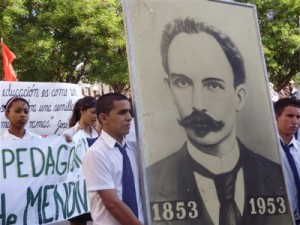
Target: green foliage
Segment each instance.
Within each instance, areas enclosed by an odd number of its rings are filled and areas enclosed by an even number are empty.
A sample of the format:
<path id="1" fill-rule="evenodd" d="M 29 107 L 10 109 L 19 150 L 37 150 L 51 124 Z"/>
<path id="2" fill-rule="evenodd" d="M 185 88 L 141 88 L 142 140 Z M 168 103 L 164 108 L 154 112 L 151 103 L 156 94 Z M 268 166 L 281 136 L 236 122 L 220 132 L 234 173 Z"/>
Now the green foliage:
<path id="1" fill-rule="evenodd" d="M 76 83 L 81 80 L 88 82 L 100 81 L 111 85 L 118 93 L 128 86 L 129 82 L 126 56 L 125 39 L 120 0 L 13 0 L 15 1 L 5 0 L 0 4 L 0 16 L 1 22 L 0 27 L 1 35 L 9 48 L 16 54 L 17 58 L 12 65 L 17 72 L 19 80 L 26 81 L 52 81 Z M 300 5 L 299 0 L 240 0 L 240 2 L 255 4 L 257 8 L 260 28 L 269 78 L 279 90 L 291 79 L 300 80 L 294 76 L 299 72 L 299 51 L 300 47 L 299 26 L 299 19 Z M 3 77 L 3 70 L 0 70 L 0 77 Z"/>
<path id="2" fill-rule="evenodd" d="M 267 67 L 267 69 L 270 81 L 274 83 L 277 88 L 277 90 L 283 88 L 290 79 L 298 80 L 300 70 L 299 63 L 300 39 L 299 24 L 300 0 L 241 0 L 240 2 L 255 4 L 257 8 L 259 23 L 262 39 L 263 46 Z"/>
<path id="3" fill-rule="evenodd" d="M 120 89 L 115 91 L 120 91 L 129 84 L 124 33 L 121 6 L 118 0 L 74 0 L 70 1 L 62 0 L 16 0 L 12 1 L 6 1 L 6 5 L 3 3 L 0 14 L 2 21 L 0 29 L 4 42 L 17 55 L 17 60 L 14 61 L 13 66 L 17 73 L 20 81 L 51 81 L 77 83 L 81 80 L 85 82 L 91 82 L 100 81 Z"/>

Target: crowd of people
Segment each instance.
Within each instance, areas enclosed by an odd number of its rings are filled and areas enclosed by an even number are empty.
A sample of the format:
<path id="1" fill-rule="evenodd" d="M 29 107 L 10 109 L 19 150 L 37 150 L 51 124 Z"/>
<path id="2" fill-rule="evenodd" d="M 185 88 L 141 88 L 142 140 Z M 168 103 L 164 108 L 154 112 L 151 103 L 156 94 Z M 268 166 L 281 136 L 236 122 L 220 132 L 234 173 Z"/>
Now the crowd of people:
<path id="1" fill-rule="evenodd" d="M 130 135 L 132 118 L 131 103 L 127 97 L 121 94 L 109 93 L 96 98 L 91 96 L 86 96 L 80 99 L 75 103 L 72 114 L 69 120 L 69 128 L 63 134 L 67 142 L 71 142 L 73 137 L 77 132 L 81 131 L 88 144 L 89 148 L 84 157 L 82 166 L 85 177 L 90 206 L 90 212 L 69 219 L 70 225 L 87 225 L 88 221 L 92 221 L 96 225 L 100 224 L 113 225 L 119 224 L 126 225 L 142 225 L 144 220 L 138 161 L 137 142 Z M 298 98 L 298 92 L 291 82 L 289 88 L 288 96 L 278 96 L 270 83 L 271 96 L 274 103 L 274 108 L 278 131 L 282 163 L 289 200 L 296 224 L 300 224 L 300 142 L 298 129 L 300 124 L 300 102 Z M 30 109 L 28 101 L 21 97 L 16 96 L 9 99 L 5 106 L 5 115 L 11 126 L 0 136 L 0 140 L 28 140 L 42 137 L 25 128 L 29 119 Z M 174 168 L 175 160 L 168 162 L 164 160 L 148 168 L 149 180 L 153 184 L 150 190 L 150 196 L 158 201 L 163 198 L 158 195 L 161 191 L 154 193 L 160 186 L 160 180 L 157 176 L 158 172 L 162 176 L 167 167 Z M 245 163 L 255 156 L 239 141 L 238 145 L 242 156 L 247 155 L 240 163 Z M 273 172 L 277 171 L 276 165 L 263 158 L 256 158 L 251 162 L 252 174 L 254 163 L 261 162 L 265 169 L 269 164 Z M 190 126 L 183 121 L 179 123 L 184 127 Z M 173 176 L 182 172 L 172 171 Z M 165 186 L 168 179 L 164 178 L 163 185 Z M 174 159 L 168 156 L 168 160 Z M 194 157 L 192 152 L 190 157 Z M 181 171 L 183 167 L 178 167 Z"/>
<path id="2" fill-rule="evenodd" d="M 62 134 L 66 137 L 66 141 L 72 141 L 72 137 L 79 131 L 83 131 L 85 137 L 90 147 L 83 159 L 83 170 L 86 180 L 87 189 L 90 202 L 91 213 L 83 214 L 69 219 L 70 225 L 86 225 L 88 221 L 93 221 L 93 224 L 118 224 L 139 225 L 143 224 L 144 220 L 142 205 L 142 198 L 140 188 L 137 147 L 135 139 L 125 137 L 130 133 L 132 117 L 130 100 L 122 94 L 110 93 L 97 98 L 86 96 L 78 100 L 74 106 L 72 115 L 69 121 L 69 128 Z M 280 150 L 283 170 L 285 174 L 287 191 L 297 224 L 299 224 L 300 216 L 300 181 L 299 177 L 300 169 L 300 143 L 297 139 L 297 133 L 300 122 L 300 106 L 299 99 L 291 94 L 289 97 L 278 98 L 274 103 L 274 107 L 280 143 Z M 0 140 L 12 140 L 42 138 L 41 136 L 32 132 L 25 128 L 29 118 L 29 104 L 27 100 L 16 96 L 8 100 L 5 106 L 5 115 L 10 123 L 10 127 L 0 136 Z"/>
<path id="3" fill-rule="evenodd" d="M 187 139 L 181 149 L 147 168 L 147 175 L 150 183 L 149 194 L 151 202 L 159 202 L 164 200 L 169 202 L 194 199 L 196 194 L 201 205 L 199 215 L 191 224 L 213 221 L 209 224 L 223 224 L 222 219 L 226 220 L 233 214 L 228 211 L 223 214 L 223 203 L 221 197 L 225 184 L 218 184 L 217 180 L 222 181 L 233 180 L 234 186 L 238 183 L 241 190 L 236 191 L 246 198 L 235 199 L 235 195 L 231 193 L 230 201 L 235 211 L 235 217 L 227 224 L 255 224 L 259 218 L 243 213 L 248 207 L 245 201 L 247 196 L 264 196 L 268 194 L 279 196 L 285 195 L 280 165 L 249 150 L 239 139 L 235 131 L 236 112 L 242 110 L 247 97 L 244 66 L 241 54 L 229 37 L 202 24 L 197 24 L 192 18 L 174 23 L 174 30 L 166 29 L 161 50 L 165 72 L 168 76 L 165 81 L 173 98 L 180 116 L 179 124 L 186 131 Z M 139 170 L 137 142 L 130 134 L 133 120 L 130 101 L 125 95 L 114 93 L 109 93 L 98 97 L 86 96 L 76 101 L 69 123 L 69 127 L 63 134 L 67 142 L 72 142 L 72 136 L 81 131 L 89 146 L 82 160 L 82 165 L 90 206 L 90 212 L 69 219 L 70 225 L 85 225 L 92 220 L 94 225 L 144 225 L 144 213 Z M 278 131 L 278 140 L 289 201 L 297 225 L 300 224 L 300 144 L 299 140 L 300 108 L 298 92 L 291 81 L 288 92 L 276 93 L 270 83 L 271 96 L 273 101 Z M 5 106 L 5 115 L 11 126 L 0 136 L 0 140 L 34 139 L 43 137 L 24 128 L 29 120 L 30 106 L 26 99 L 16 96 L 8 100 Z M 220 62 L 219 67 L 208 66 L 211 53 Z M 279 218 L 274 216 L 264 225 L 273 225 Z M 201 58 L 203 62 L 194 61 L 195 56 L 189 54 L 196 48 L 197 58 Z M 209 204 L 219 204 L 220 212 L 216 214 L 214 206 L 210 208 Z M 186 96 L 194 101 L 193 103 L 181 97 L 188 93 L 192 96 Z M 195 91 L 182 93 L 183 89 L 192 87 Z M 180 66 L 181 60 L 189 62 L 188 66 Z M 215 197 L 211 199 L 210 189 L 215 189 Z M 188 50 L 182 53 L 179 46 L 186 46 Z M 191 29 L 200 39 L 188 33 Z M 165 221 L 157 224 L 175 224 Z M 229 174 L 235 179 L 222 177 Z M 204 92 L 200 102 L 198 94 Z M 200 185 L 210 182 L 209 186 L 204 187 Z M 198 74 L 197 79 L 190 74 Z M 281 217 L 282 221 L 286 221 L 287 217 Z M 210 113 L 219 118 L 217 121 Z M 187 224 L 183 221 L 176 224 Z M 165 52 L 169 52 L 169 59 Z M 189 167 L 193 171 L 186 171 Z M 209 50 L 206 41 L 210 44 Z M 207 199 L 203 203 L 202 198 Z M 191 26 L 195 28 L 186 29 Z M 183 58 L 175 57 L 179 55 Z"/>
<path id="4" fill-rule="evenodd" d="M 124 224 L 132 225 L 137 224 L 142 224 L 143 220 L 142 199 L 139 184 L 139 179 L 137 159 L 137 149 L 136 144 L 133 140 L 127 141 L 126 136 L 130 130 L 130 123 L 132 119 L 130 112 L 131 109 L 129 100 L 124 95 L 111 93 L 102 96 L 97 100 L 96 98 L 89 96 L 84 97 L 76 102 L 69 123 L 69 129 L 64 132 L 67 140 L 72 142 L 72 137 L 80 130 L 84 131 L 85 136 L 90 147 L 84 158 L 83 165 L 83 170 L 86 177 L 88 194 L 90 198 L 91 213 L 85 214 L 69 219 L 71 225 L 85 225 L 94 218 L 94 224 L 115 224 L 114 221 Z M 289 98 L 280 98 L 274 103 L 274 107 L 281 146 L 281 153 L 284 171 L 286 175 L 287 188 L 293 210 L 298 223 L 300 217 L 299 209 L 300 199 L 300 185 L 299 175 L 300 171 L 300 143 L 297 139 L 297 132 L 300 122 L 300 105 L 299 100 L 291 95 Z M 25 126 L 29 118 L 29 104 L 27 100 L 17 96 L 8 100 L 5 106 L 5 115 L 10 123 L 10 127 L 0 136 L 0 140 L 10 140 L 41 138 L 41 136 L 32 132 L 25 128 Z M 133 204 L 131 195 L 129 203 L 125 202 L 126 197 L 122 195 L 124 189 L 123 184 L 124 181 L 122 175 L 124 174 L 126 162 L 123 154 L 119 149 L 125 147 L 129 158 L 130 171 L 133 175 L 135 195 Z M 295 166 L 291 166 L 290 161 L 293 157 Z M 288 155 L 286 148 L 288 148 L 292 156 Z M 132 188 L 130 192 L 132 195 Z"/>
<path id="5" fill-rule="evenodd" d="M 300 98 L 300 94 L 298 90 L 295 85 L 295 83 L 292 79 L 288 84 L 288 85 L 283 88 L 278 92 L 277 93 L 274 89 L 274 84 L 270 82 L 269 81 L 269 86 L 271 98 L 273 102 L 276 102 L 278 99 L 283 98 L 290 98 L 288 97 L 295 98 Z"/>
<path id="6" fill-rule="evenodd" d="M 70 225 L 86 225 L 88 221 L 93 221 L 93 224 L 116 224 L 116 221 L 121 224 L 136 225 L 141 225 L 143 221 L 142 199 L 140 189 L 139 173 L 137 155 L 137 148 L 135 139 L 131 137 L 127 141 L 126 137 L 131 129 L 131 105 L 129 100 L 125 95 L 114 93 L 109 93 L 98 98 L 87 96 L 80 99 L 75 103 L 71 117 L 69 121 L 69 128 L 63 134 L 67 142 L 71 142 L 73 137 L 77 132 L 82 131 L 90 148 L 83 160 L 83 171 L 86 178 L 87 190 L 90 197 L 90 205 L 91 213 L 83 214 L 69 219 Z M 5 115 L 10 123 L 10 127 L 0 136 L 0 140 L 26 140 L 43 137 L 32 132 L 25 128 L 29 118 L 30 107 L 28 101 L 21 97 L 16 96 L 8 100 L 5 106 Z M 128 183 L 128 172 L 130 179 L 133 183 Z"/>

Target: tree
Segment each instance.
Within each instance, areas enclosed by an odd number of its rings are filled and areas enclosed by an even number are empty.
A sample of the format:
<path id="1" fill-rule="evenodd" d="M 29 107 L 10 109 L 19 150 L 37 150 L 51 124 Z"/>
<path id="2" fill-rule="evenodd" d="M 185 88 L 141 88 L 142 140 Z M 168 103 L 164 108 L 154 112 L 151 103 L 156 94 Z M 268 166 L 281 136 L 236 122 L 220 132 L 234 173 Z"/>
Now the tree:
<path id="1" fill-rule="evenodd" d="M 298 0 L 241 0 L 240 2 L 256 4 L 257 9 L 260 29 L 268 74 L 270 81 L 273 82 L 276 87 L 277 91 L 281 89 L 292 79 L 299 80 L 294 76 L 299 76 L 300 69 L 299 64 L 300 39 L 299 32 L 299 19 L 300 5 Z"/>
<path id="2" fill-rule="evenodd" d="M 0 16 L 2 20 L 1 27 L 1 34 L 5 42 L 17 56 L 13 65 L 18 75 L 19 80 L 24 81 L 51 81 L 77 83 L 81 80 L 91 82 L 99 81 L 111 85 L 117 93 L 128 87 L 129 82 L 127 64 L 125 39 L 122 16 L 121 6 L 118 0 L 74 0 L 70 1 L 62 0 L 19 0 L 9 1 L 7 0 L 2 2 Z"/>
<path id="3" fill-rule="evenodd" d="M 0 16 L 1 20 L 0 29 L 4 41 L 17 56 L 13 64 L 20 80 L 27 81 L 52 81 L 76 83 L 80 80 L 91 82 L 98 81 L 111 85 L 115 91 L 119 92 L 128 87 L 129 83 L 126 53 L 121 6 L 119 0 L 74 0 L 70 1 L 64 0 L 3 0 L 0 6 Z M 256 4 L 263 46 L 270 81 L 274 83 L 278 91 L 290 80 L 299 72 L 299 48 L 300 43 L 299 30 L 299 18 L 300 4 L 296 4 L 298 0 L 239 0 L 239 2 Z M 0 77 L 4 75 L 1 69 Z"/>

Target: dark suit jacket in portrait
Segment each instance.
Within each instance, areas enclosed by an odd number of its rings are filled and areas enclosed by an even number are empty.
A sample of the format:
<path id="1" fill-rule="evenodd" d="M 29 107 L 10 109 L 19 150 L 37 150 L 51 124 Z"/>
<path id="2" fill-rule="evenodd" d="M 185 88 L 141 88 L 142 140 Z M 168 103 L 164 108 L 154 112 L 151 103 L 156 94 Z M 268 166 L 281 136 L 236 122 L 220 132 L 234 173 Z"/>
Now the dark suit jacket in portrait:
<path id="1" fill-rule="evenodd" d="M 147 176 L 149 196 L 153 225 L 218 225 L 213 223 L 206 209 L 197 187 L 190 160 L 190 156 L 187 150 L 186 143 L 180 150 L 154 164 L 147 168 Z M 240 158 L 244 176 L 245 200 L 243 214 L 242 225 L 285 225 L 291 223 L 290 211 L 285 189 L 282 171 L 280 165 L 265 158 L 249 150 L 238 140 L 240 152 Z M 189 205 L 189 201 L 196 202 L 198 215 L 197 218 L 193 217 L 193 208 L 196 205 Z M 182 214 L 182 209 L 186 211 Z M 181 215 L 185 215 L 183 220 Z M 192 215 L 192 220 L 188 215 Z M 176 218 L 178 214 L 180 219 Z"/>

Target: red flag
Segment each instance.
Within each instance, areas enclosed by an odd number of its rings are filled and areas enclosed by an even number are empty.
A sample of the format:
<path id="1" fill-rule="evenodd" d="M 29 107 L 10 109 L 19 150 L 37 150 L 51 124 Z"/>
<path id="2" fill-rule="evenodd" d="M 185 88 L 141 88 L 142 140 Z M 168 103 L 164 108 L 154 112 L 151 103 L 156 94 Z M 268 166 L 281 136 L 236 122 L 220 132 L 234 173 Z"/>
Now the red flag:
<path id="1" fill-rule="evenodd" d="M 1 43 L 2 47 L 3 62 L 4 72 L 4 80 L 7 81 L 18 81 L 14 70 L 12 66 L 12 63 L 13 61 L 16 57 L 14 53 L 10 51 L 8 47 L 3 43 Z"/>

